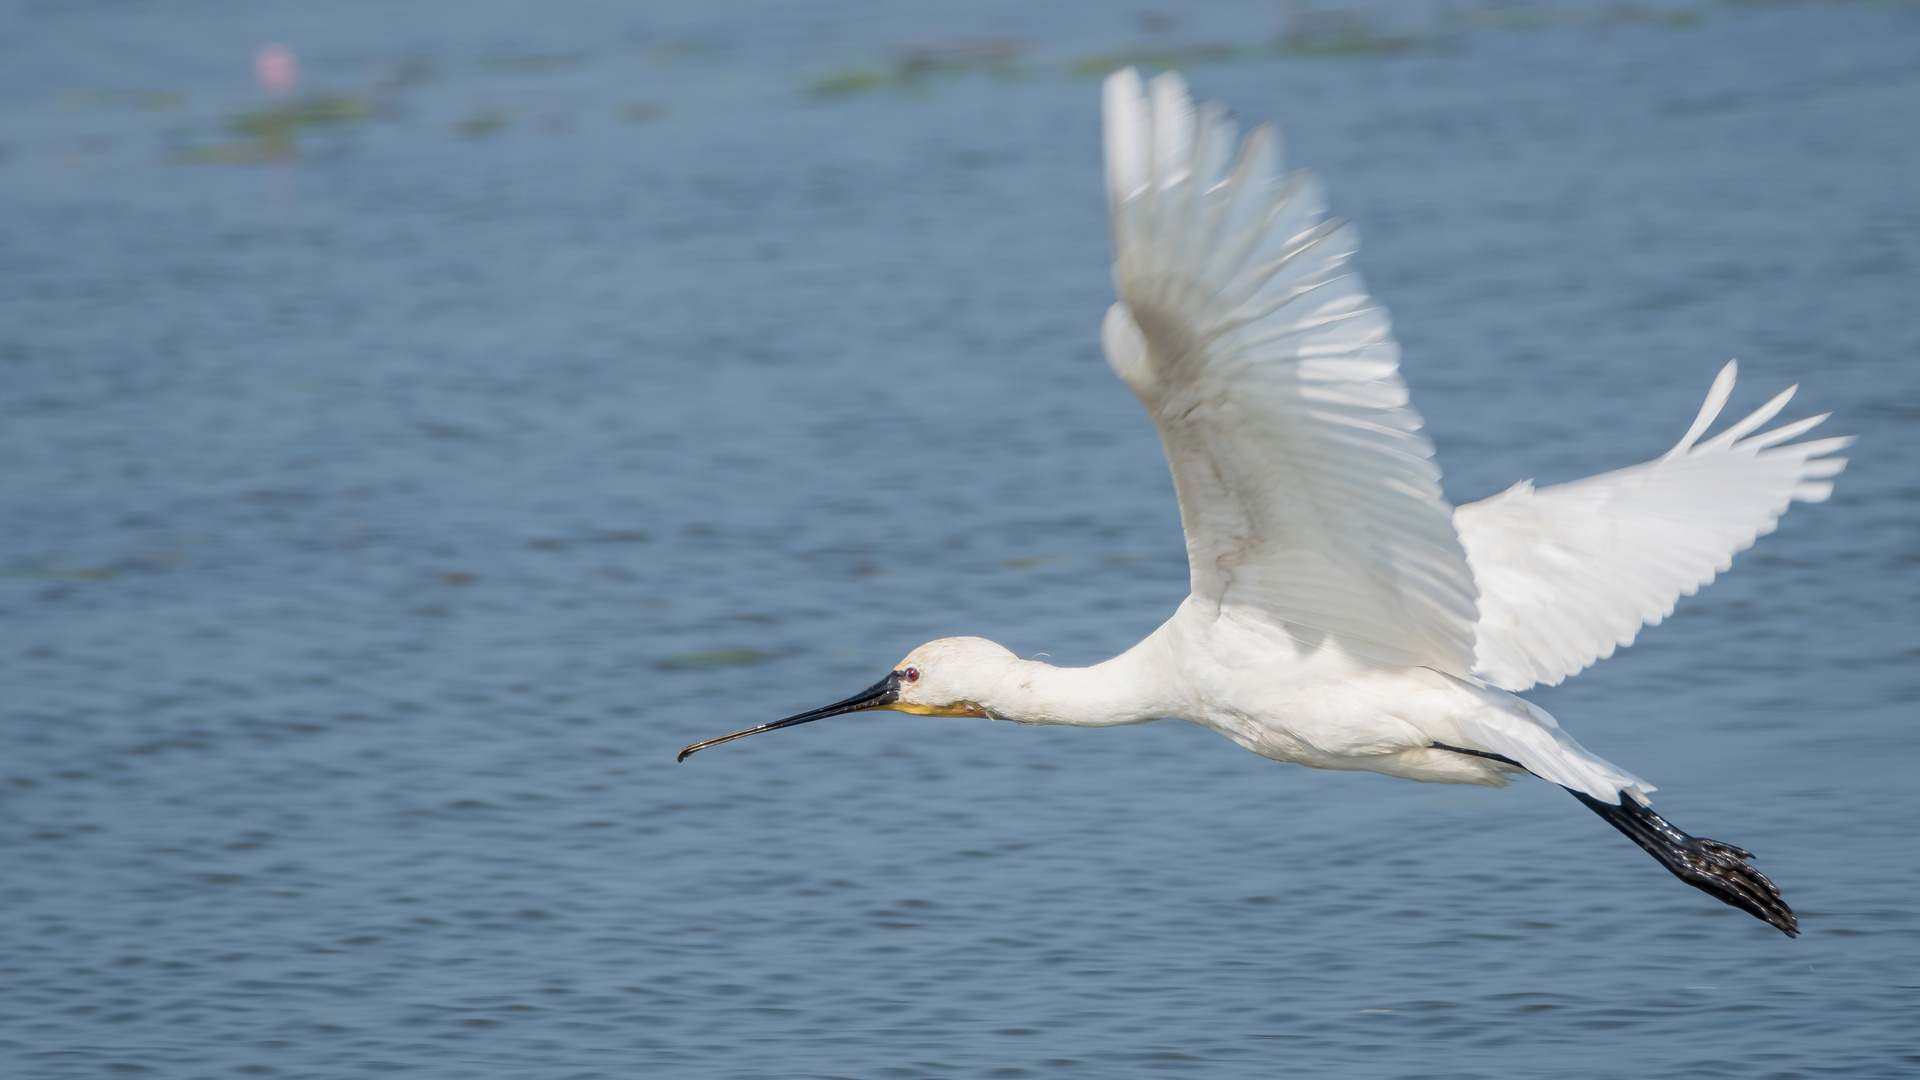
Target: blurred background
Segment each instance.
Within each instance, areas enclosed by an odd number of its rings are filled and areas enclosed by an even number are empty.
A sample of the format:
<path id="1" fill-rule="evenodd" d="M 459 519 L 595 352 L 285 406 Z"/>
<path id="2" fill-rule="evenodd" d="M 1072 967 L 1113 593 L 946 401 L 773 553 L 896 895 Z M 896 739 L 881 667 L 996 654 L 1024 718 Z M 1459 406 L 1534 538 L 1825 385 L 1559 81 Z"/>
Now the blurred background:
<path id="1" fill-rule="evenodd" d="M 10 1075 L 561 1077 L 1882 1077 L 1920 1072 L 1916 452 L 1920 452 L 1920 8 L 1888 2 L 918 4 L 178 0 L 48 4 L 0 2 L 0 1072 Z M 1152 630 L 1186 592 L 1178 519 L 1155 432 L 1100 359 L 1096 330 L 1109 297 L 1096 79 L 1123 63 L 1178 68 L 1250 123 L 1274 121 L 1366 239 L 1359 263 L 1396 317 L 1407 373 L 1457 501 L 1647 461 L 1680 437 L 1721 363 L 1741 358 L 1740 411 L 1804 381 L 1787 417 L 1834 411 L 1824 433 L 1862 436 L 1830 504 L 1798 507 L 1729 574 L 1613 660 L 1535 698 L 1596 751 L 1660 785 L 1660 809 L 1688 830 L 1752 848 L 1805 920 L 1798 942 L 1691 891 L 1547 784 L 1469 790 L 1276 765 L 1188 724 L 1078 732 L 882 713 L 842 718 L 672 761 L 681 745 L 852 694 L 926 638 L 977 633 L 1069 665 L 1103 660 Z"/>

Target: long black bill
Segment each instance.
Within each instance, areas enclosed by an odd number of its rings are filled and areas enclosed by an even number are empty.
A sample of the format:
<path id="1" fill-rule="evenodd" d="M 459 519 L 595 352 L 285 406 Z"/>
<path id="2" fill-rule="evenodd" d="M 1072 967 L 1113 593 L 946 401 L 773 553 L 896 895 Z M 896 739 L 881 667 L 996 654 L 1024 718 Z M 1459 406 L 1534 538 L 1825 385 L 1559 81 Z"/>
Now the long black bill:
<path id="1" fill-rule="evenodd" d="M 773 722 L 693 744 L 680 752 L 675 760 L 683 761 L 692 754 L 705 748 L 763 732 L 797 725 L 836 715 L 880 707 L 894 703 L 898 698 L 902 674 L 895 670 L 879 682 L 848 699 Z"/>

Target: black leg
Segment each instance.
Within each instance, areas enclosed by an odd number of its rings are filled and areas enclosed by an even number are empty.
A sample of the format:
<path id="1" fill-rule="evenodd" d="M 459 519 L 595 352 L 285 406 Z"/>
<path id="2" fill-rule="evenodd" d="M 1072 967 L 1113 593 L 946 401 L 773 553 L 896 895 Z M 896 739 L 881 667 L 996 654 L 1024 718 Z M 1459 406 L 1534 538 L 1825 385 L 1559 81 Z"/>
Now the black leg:
<path id="1" fill-rule="evenodd" d="M 1769 879 L 1745 861 L 1752 856 L 1745 850 L 1710 839 L 1694 837 L 1678 829 L 1650 809 L 1623 794 L 1618 805 L 1609 805 L 1576 790 L 1569 793 L 1645 850 L 1683 882 L 1772 925 L 1790 937 L 1798 936 L 1797 918 Z"/>
<path id="2" fill-rule="evenodd" d="M 1566 788 L 1577 799 L 1651 855 L 1680 880 L 1781 930 L 1790 937 L 1798 937 L 1797 918 L 1768 878 L 1745 861 L 1752 857 L 1747 851 L 1714 840 L 1692 837 L 1622 792 L 1618 806 L 1604 803 L 1582 792 Z M 1503 755 L 1433 743 L 1433 748 L 1499 761 L 1525 770 L 1523 765 Z"/>

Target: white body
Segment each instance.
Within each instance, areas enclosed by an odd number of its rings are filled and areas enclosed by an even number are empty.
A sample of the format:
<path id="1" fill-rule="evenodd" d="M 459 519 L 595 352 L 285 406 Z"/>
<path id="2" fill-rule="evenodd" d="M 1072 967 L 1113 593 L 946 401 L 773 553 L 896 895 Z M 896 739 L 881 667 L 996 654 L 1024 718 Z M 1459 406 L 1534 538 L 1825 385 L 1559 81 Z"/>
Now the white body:
<path id="1" fill-rule="evenodd" d="M 1106 83 L 1107 169 L 1119 295 L 1101 335 L 1112 367 L 1143 402 L 1166 444 L 1187 539 L 1193 593 L 1164 625 L 1128 653 L 1092 668 L 1066 669 L 1024 660 L 981 638 L 947 638 L 918 648 L 901 663 L 897 710 L 1100 727 L 1174 717 L 1205 725 L 1266 757 L 1326 769 L 1365 770 L 1429 782 L 1499 785 L 1515 768 L 1497 760 L 1435 748 L 1437 744 L 1501 756 L 1548 780 L 1614 805 L 1624 791 L 1643 802 L 1653 787 L 1586 751 L 1515 691 L 1558 682 L 1631 641 L 1642 625 L 1656 623 L 1774 524 L 1792 500 L 1824 500 L 1847 438 L 1792 442 L 1824 416 L 1755 434 L 1791 397 L 1790 389 L 1717 436 L 1701 441 L 1733 390 L 1735 364 L 1721 370 L 1692 429 L 1660 460 L 1538 491 L 1526 480 L 1487 500 L 1454 509 L 1441 495 L 1432 449 L 1408 400 L 1387 315 L 1346 263 L 1356 247 L 1350 226 L 1327 220 L 1317 183 L 1305 173 L 1282 175 L 1272 130 L 1257 128 L 1235 152 L 1236 129 L 1218 104 L 1194 107 L 1178 75 L 1160 75 L 1148 90 L 1130 69 Z"/>
<path id="2" fill-rule="evenodd" d="M 901 700 L 971 705 L 954 711 L 1022 723 L 1104 727 L 1178 718 L 1211 728 L 1261 756 L 1323 769 L 1370 771 L 1426 782 L 1502 785 L 1513 769 L 1497 761 L 1433 748 L 1433 743 L 1491 752 L 1523 762 L 1538 775 L 1613 803 L 1623 789 L 1643 796 L 1655 788 L 1580 748 L 1544 711 L 1504 690 L 1423 667 L 1392 669 L 1348 656 L 1334 648 L 1301 648 L 1260 620 L 1213 614 L 1189 600 L 1153 634 L 1119 657 L 1088 668 L 1065 668 L 1020 659 L 994 643 L 976 638 L 949 638 L 920 647 L 901 664 L 924 672 L 925 687 L 907 691 Z M 969 673 L 950 687 L 940 673 L 958 669 Z"/>

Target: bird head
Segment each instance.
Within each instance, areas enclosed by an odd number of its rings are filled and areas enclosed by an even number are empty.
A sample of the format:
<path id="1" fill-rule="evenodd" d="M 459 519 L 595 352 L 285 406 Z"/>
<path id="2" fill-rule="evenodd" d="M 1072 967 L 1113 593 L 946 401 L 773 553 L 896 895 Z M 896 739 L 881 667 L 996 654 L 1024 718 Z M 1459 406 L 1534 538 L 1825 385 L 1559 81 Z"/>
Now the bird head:
<path id="1" fill-rule="evenodd" d="M 1010 651 L 986 639 L 967 637 L 938 639 L 914 649 L 879 682 L 844 700 L 766 724 L 696 743 L 679 752 L 678 761 L 699 750 L 746 736 L 852 712 L 883 709 L 933 716 L 964 716 L 988 718 L 994 714 L 980 702 L 993 685 L 993 674 L 1017 659 Z"/>

